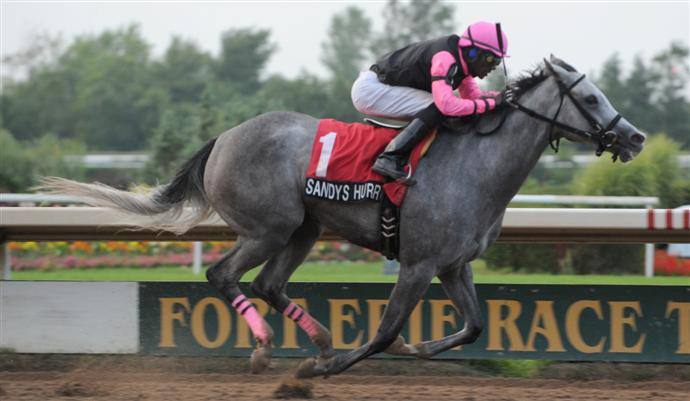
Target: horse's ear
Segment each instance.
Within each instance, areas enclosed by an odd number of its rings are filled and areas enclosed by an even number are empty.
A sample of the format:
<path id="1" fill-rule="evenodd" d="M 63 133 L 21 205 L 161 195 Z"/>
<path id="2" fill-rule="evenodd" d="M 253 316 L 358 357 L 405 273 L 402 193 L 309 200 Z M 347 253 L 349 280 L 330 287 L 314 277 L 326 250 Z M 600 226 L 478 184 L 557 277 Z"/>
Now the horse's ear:
<path id="1" fill-rule="evenodd" d="M 545 57 L 544 59 L 544 63 L 545 69 L 547 72 L 547 74 L 553 76 L 558 79 L 559 78 L 558 75 L 553 66 Z"/>
<path id="2" fill-rule="evenodd" d="M 550 62 L 563 68 L 567 71 L 570 72 L 577 72 L 577 70 L 573 67 L 559 58 L 558 58 L 552 54 L 550 56 Z"/>
<path id="3" fill-rule="evenodd" d="M 547 71 L 547 75 L 552 76 L 557 80 L 564 83 L 564 78 L 567 74 L 566 70 L 557 64 L 552 64 L 548 59 L 544 59 L 545 70 Z"/>

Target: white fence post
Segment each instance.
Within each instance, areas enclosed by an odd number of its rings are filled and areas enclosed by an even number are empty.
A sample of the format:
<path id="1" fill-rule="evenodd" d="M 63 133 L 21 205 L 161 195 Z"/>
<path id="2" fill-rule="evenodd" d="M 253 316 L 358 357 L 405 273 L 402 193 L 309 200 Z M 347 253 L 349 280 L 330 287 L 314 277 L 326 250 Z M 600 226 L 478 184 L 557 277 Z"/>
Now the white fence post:
<path id="1" fill-rule="evenodd" d="M 645 246 L 645 277 L 650 278 L 654 276 L 654 244 L 648 242 Z M 646 205 L 647 209 L 653 209 L 654 205 L 650 203 Z"/>
<path id="2" fill-rule="evenodd" d="M 645 277 L 650 278 L 654 276 L 654 244 L 645 244 Z"/>
<path id="3" fill-rule="evenodd" d="M 201 271 L 202 261 L 202 255 L 203 243 L 200 241 L 194 241 L 193 244 L 193 275 L 199 275 Z"/>

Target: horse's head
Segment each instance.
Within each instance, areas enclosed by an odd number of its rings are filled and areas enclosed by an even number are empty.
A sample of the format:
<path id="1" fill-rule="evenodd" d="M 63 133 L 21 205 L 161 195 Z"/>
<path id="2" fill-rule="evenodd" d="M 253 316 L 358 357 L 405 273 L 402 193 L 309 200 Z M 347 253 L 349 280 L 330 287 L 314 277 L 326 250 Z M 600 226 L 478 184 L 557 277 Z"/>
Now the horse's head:
<path id="1" fill-rule="evenodd" d="M 618 113 L 598 87 L 571 66 L 552 55 L 549 60 L 545 60 L 545 73 L 555 79 L 560 90 L 560 100 L 561 104 L 557 119 L 560 124 L 554 126 L 554 130 L 558 135 L 577 142 L 588 142 L 596 146 L 598 156 L 604 151 L 608 151 L 614 154 L 614 162 L 618 156 L 624 162 L 632 160 L 643 148 L 646 136 Z"/>

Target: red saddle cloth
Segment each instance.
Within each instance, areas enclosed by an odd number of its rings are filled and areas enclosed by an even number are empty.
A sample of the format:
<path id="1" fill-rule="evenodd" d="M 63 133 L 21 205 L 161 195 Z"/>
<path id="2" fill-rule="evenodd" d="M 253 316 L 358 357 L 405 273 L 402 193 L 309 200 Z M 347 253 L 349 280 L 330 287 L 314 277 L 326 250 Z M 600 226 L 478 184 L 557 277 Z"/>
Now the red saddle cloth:
<path id="1" fill-rule="evenodd" d="M 398 132 L 398 130 L 378 127 L 359 123 L 346 123 L 332 119 L 321 119 L 314 140 L 310 162 L 306 175 L 305 195 L 313 197 L 342 202 L 379 201 L 384 191 L 395 205 L 401 206 L 408 187 L 398 182 L 384 183 L 384 177 L 371 169 L 377 157 Z M 431 134 L 415 147 L 410 156 L 410 163 L 414 172 L 421 157 L 428 147 L 435 135 Z"/>

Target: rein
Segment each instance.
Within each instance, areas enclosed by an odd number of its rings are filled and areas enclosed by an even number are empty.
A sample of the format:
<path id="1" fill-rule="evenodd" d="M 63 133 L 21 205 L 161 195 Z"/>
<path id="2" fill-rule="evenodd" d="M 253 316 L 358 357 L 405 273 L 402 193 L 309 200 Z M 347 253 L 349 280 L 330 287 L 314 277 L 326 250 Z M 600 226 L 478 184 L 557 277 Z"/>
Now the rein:
<path id="1" fill-rule="evenodd" d="M 506 103 L 514 108 L 523 112 L 531 117 L 550 124 L 549 137 L 549 145 L 557 154 L 561 138 L 553 139 L 554 126 L 589 140 L 596 142 L 598 145 L 595 155 L 601 156 L 605 150 L 610 148 L 618 141 L 618 136 L 613 130 L 622 116 L 618 114 L 603 128 L 597 121 L 577 100 L 571 92 L 585 77 L 585 73 L 569 86 L 567 86 L 558 79 L 556 79 L 559 86 L 560 96 L 560 100 L 558 108 L 553 117 L 549 117 L 539 113 L 518 103 L 517 99 Z M 594 131 L 583 130 L 561 122 L 556 121 L 561 111 L 566 96 L 568 96 L 583 117 L 588 120 L 589 124 Z M 488 135 L 498 130 L 504 123 L 510 111 L 507 111 L 502 117 L 498 125 L 490 131 L 484 132 L 476 130 L 479 135 Z M 619 156 L 616 151 L 613 156 L 614 163 Z"/>

